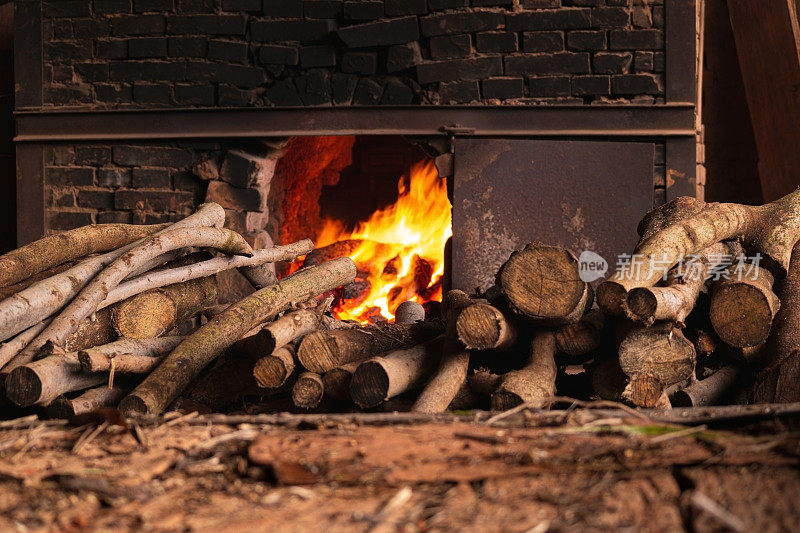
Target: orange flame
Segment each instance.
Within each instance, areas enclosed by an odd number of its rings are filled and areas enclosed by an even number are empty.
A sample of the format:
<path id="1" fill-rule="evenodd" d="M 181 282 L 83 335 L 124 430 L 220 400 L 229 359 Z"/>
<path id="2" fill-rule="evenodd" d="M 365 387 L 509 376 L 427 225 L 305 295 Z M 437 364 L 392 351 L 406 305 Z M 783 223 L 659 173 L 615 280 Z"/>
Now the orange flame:
<path id="1" fill-rule="evenodd" d="M 398 199 L 396 203 L 374 213 L 367 221 L 360 223 L 353 232 L 346 232 L 341 223 L 327 218 L 317 240 L 318 247 L 347 239 L 364 239 L 363 243 L 349 255 L 361 271 L 366 271 L 369 288 L 365 298 L 351 304 L 346 300 L 334 310 L 340 319 L 367 323 L 379 313 L 386 319 L 392 319 L 397 306 L 404 301 L 411 300 L 423 303 L 433 300 L 441 300 L 441 279 L 444 272 L 444 255 L 445 243 L 452 234 L 451 221 L 451 205 L 448 199 L 445 179 L 440 179 L 434 164 L 430 161 L 416 164 L 410 171 L 410 176 L 403 176 L 398 183 Z"/>

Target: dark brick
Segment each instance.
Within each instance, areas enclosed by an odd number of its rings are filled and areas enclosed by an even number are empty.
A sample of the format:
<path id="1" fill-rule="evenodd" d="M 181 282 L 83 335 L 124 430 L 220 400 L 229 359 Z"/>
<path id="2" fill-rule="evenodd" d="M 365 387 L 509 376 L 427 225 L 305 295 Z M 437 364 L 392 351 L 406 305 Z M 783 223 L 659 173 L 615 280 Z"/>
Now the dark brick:
<path id="1" fill-rule="evenodd" d="M 113 169 L 98 169 L 97 176 L 98 185 L 104 187 L 122 187 L 129 186 L 131 182 L 131 173 L 129 169 L 111 168 Z"/>
<path id="2" fill-rule="evenodd" d="M 293 18 L 302 18 L 303 14 L 302 0 L 264 0 L 263 5 L 263 13 L 268 17 Z"/>
<path id="3" fill-rule="evenodd" d="M 110 64 L 110 79 L 114 81 L 137 81 L 141 80 L 156 81 L 179 81 L 186 78 L 186 63 L 181 61 L 172 62 L 124 61 L 112 61 Z"/>
<path id="4" fill-rule="evenodd" d="M 380 102 L 381 105 L 406 105 L 411 104 L 414 98 L 414 91 L 401 81 L 395 78 L 390 78 L 384 83 L 383 92 Z"/>
<path id="5" fill-rule="evenodd" d="M 507 99 L 520 98 L 524 96 L 524 84 L 523 80 L 520 76 L 519 78 L 492 78 L 481 80 L 483 98 L 490 99 Z"/>
<path id="6" fill-rule="evenodd" d="M 171 57 L 205 57 L 207 52 L 207 47 L 208 39 L 204 37 L 168 37 L 168 52 Z"/>
<path id="7" fill-rule="evenodd" d="M 501 56 L 486 56 L 481 57 L 424 63 L 416 67 L 418 82 L 424 84 L 439 81 L 449 81 L 484 78 L 503 74 L 503 68 Z"/>
<path id="8" fill-rule="evenodd" d="M 375 105 L 379 103 L 382 95 L 383 90 L 382 86 L 373 80 L 368 78 L 361 78 L 357 84 L 353 98 L 353 105 Z"/>
<path id="9" fill-rule="evenodd" d="M 132 172 L 132 188 L 171 188 L 170 172 L 166 169 L 140 168 L 134 168 Z"/>
<path id="10" fill-rule="evenodd" d="M 208 58 L 214 60 L 220 60 L 232 62 L 246 62 L 248 58 L 248 47 L 247 43 L 243 42 L 216 40 L 210 40 L 208 44 Z"/>
<path id="11" fill-rule="evenodd" d="M 74 190 L 70 189 L 65 190 L 49 187 L 46 192 L 47 198 L 46 205 L 52 207 L 76 207 L 76 199 Z"/>
<path id="12" fill-rule="evenodd" d="M 109 67 L 107 63 L 76 63 L 74 66 L 76 70 L 84 80 L 91 82 L 103 82 L 108 80 L 109 74 Z"/>
<path id="13" fill-rule="evenodd" d="M 631 19 L 634 27 L 643 28 L 650 28 L 653 24 L 653 15 L 649 6 L 645 5 L 636 5 L 632 7 L 631 15 Z"/>
<path id="14" fill-rule="evenodd" d="M 574 76 L 571 81 L 571 88 L 572 94 L 576 96 L 591 95 L 606 95 L 610 94 L 610 77 L 593 75 L 594 76 Z"/>
<path id="15" fill-rule="evenodd" d="M 433 36 L 451 34 L 475 32 L 498 29 L 502 27 L 505 22 L 505 18 L 502 13 L 490 12 L 481 12 L 452 13 L 432 15 L 420 18 L 420 25 L 423 36 Z"/>
<path id="16" fill-rule="evenodd" d="M 222 0 L 222 9 L 228 11 L 251 11 L 253 12 L 262 10 L 262 0 Z"/>
<path id="17" fill-rule="evenodd" d="M 564 50 L 564 34 L 560 31 L 542 31 L 538 32 L 527 32 L 523 33 L 523 51 L 528 52 L 545 52 L 560 51 Z"/>
<path id="18" fill-rule="evenodd" d="M 469 5 L 469 0 L 428 0 L 428 6 L 430 10 L 434 10 L 455 9 L 461 7 L 465 7 Z"/>
<path id="19" fill-rule="evenodd" d="M 50 230 L 64 230 L 76 228 L 82 226 L 93 224 L 91 212 L 69 211 L 48 212 L 47 225 Z"/>
<path id="20" fill-rule="evenodd" d="M 167 105 L 171 103 L 171 85 L 164 83 L 155 83 L 135 82 L 133 85 L 133 101 L 139 103 L 147 103 Z"/>
<path id="21" fill-rule="evenodd" d="M 192 164 L 193 157 L 190 151 L 179 148 L 159 146 L 142 146 L 122 145 L 113 147 L 113 159 L 116 164 L 127 166 L 149 166 L 164 167 L 185 168 Z"/>
<path id="22" fill-rule="evenodd" d="M 45 56 L 53 61 L 61 61 L 75 59 L 92 58 L 92 45 L 91 41 L 85 41 L 52 41 L 45 44 Z"/>
<path id="23" fill-rule="evenodd" d="M 73 83 L 74 75 L 74 71 L 72 66 L 68 64 L 55 64 L 51 65 L 46 65 L 44 73 L 45 75 L 45 80 L 51 81 L 54 83 L 60 83 L 69 84 Z"/>
<path id="24" fill-rule="evenodd" d="M 634 68 L 636 72 L 648 72 L 653 71 L 654 61 L 654 53 L 646 51 L 636 51 L 634 58 Z"/>
<path id="25" fill-rule="evenodd" d="M 653 70 L 656 72 L 663 72 L 665 64 L 665 56 L 664 52 L 655 52 L 654 57 Z"/>
<path id="26" fill-rule="evenodd" d="M 79 39 L 94 39 L 100 37 L 105 37 L 110 35 L 110 22 L 106 19 L 74 19 L 72 22 L 72 31 L 75 37 Z"/>
<path id="27" fill-rule="evenodd" d="M 358 0 L 356 1 L 345 1 L 343 5 L 344 7 L 344 18 L 348 20 L 374 20 L 383 17 L 384 13 L 384 1 L 366 1 Z"/>
<path id="28" fill-rule="evenodd" d="M 206 201 L 212 201 L 220 204 L 222 207 L 239 211 L 261 211 L 264 200 L 262 190 L 255 188 L 239 188 L 222 181 L 211 181 L 209 185 L 206 197 Z"/>
<path id="29" fill-rule="evenodd" d="M 74 146 L 66 144 L 61 145 L 50 145 L 45 148 L 45 155 L 44 162 L 49 165 L 63 166 L 74 165 L 76 161 Z"/>
<path id="30" fill-rule="evenodd" d="M 101 166 L 110 163 L 111 159 L 111 149 L 106 146 L 76 146 L 75 151 L 75 162 L 79 165 L 84 165 Z"/>
<path id="31" fill-rule="evenodd" d="M 132 101 L 132 88 L 130 85 L 122 84 L 110 84 L 98 83 L 94 85 L 96 97 L 98 101 L 108 103 L 127 103 Z"/>
<path id="32" fill-rule="evenodd" d="M 128 53 L 128 44 L 126 40 L 112 39 L 98 39 L 96 45 L 96 53 L 98 58 L 119 59 L 123 59 L 127 57 Z"/>
<path id="33" fill-rule="evenodd" d="M 593 61 L 594 72 L 599 73 L 611 74 L 626 73 L 629 71 L 632 61 L 632 54 L 629 52 L 599 52 L 594 54 Z"/>
<path id="34" fill-rule="evenodd" d="M 477 7 L 507 6 L 512 6 L 514 2 L 513 0 L 471 0 L 471 5 Z"/>
<path id="35" fill-rule="evenodd" d="M 348 52 L 343 55 L 341 67 L 342 72 L 368 75 L 375 74 L 377 70 L 377 53 L 369 52 Z"/>
<path id="36" fill-rule="evenodd" d="M 172 11 L 174 8 L 174 0 L 134 0 L 134 10 L 138 13 L 160 11 Z"/>
<path id="37" fill-rule="evenodd" d="M 44 17 L 54 18 L 63 17 L 78 17 L 90 15 L 90 3 L 84 0 L 47 0 L 42 3 L 42 13 Z"/>
<path id="38" fill-rule="evenodd" d="M 90 186 L 94 184 L 94 168 L 86 167 L 45 167 L 45 183 L 49 185 L 62 186 Z"/>
<path id="39" fill-rule="evenodd" d="M 590 31 L 571 31 L 567 33 L 567 45 L 569 49 L 576 50 L 602 50 L 606 48 L 606 36 L 604 31 Z"/>
<path id="40" fill-rule="evenodd" d="M 135 38 L 128 41 L 129 56 L 132 58 L 154 58 L 165 57 L 167 54 L 167 39 L 164 37 L 145 37 L 141 38 Z"/>
<path id="41" fill-rule="evenodd" d="M 330 104 L 331 99 L 329 86 L 330 78 L 330 73 L 326 70 L 312 70 L 294 78 L 294 82 L 299 96 L 305 106 L 316 106 Z"/>
<path id="42" fill-rule="evenodd" d="M 269 101 L 276 106 L 302 106 L 303 104 L 297 92 L 297 88 L 291 79 L 285 79 L 267 88 L 266 95 Z"/>
<path id="43" fill-rule="evenodd" d="M 432 59 L 441 59 L 467 57 L 472 53 L 470 34 L 460 34 L 458 35 L 449 35 L 433 37 L 430 40 L 430 53 Z"/>
<path id="44" fill-rule="evenodd" d="M 242 87 L 257 87 L 266 83 L 266 74 L 262 68 L 216 63 L 189 62 L 187 70 L 187 79 L 192 80 L 203 80 L 221 83 L 227 83 Z"/>
<path id="45" fill-rule="evenodd" d="M 132 4 L 131 0 L 93 0 L 93 10 L 95 14 L 115 14 L 130 13 L 132 9 Z"/>
<path id="46" fill-rule="evenodd" d="M 467 103 L 480 100 L 478 81 L 465 81 L 459 81 L 440 83 L 438 92 L 443 103 Z"/>
<path id="47" fill-rule="evenodd" d="M 81 207 L 99 209 L 113 209 L 114 205 L 114 192 L 106 189 L 82 189 L 77 192 L 77 204 Z"/>
<path id="48" fill-rule="evenodd" d="M 416 41 L 419 37 L 419 30 L 416 17 L 411 16 L 361 24 L 340 28 L 337 33 L 342 40 L 348 47 L 355 48 L 401 44 Z"/>
<path id="49" fill-rule="evenodd" d="M 338 17 L 342 12 L 342 0 L 303 0 L 303 16 L 307 18 L 328 19 L 333 19 Z"/>
<path id="50" fill-rule="evenodd" d="M 563 6 L 582 6 L 591 7 L 600 6 L 604 4 L 613 5 L 614 0 L 562 0 Z M 624 3 L 626 3 L 630 0 L 623 0 Z"/>
<path id="51" fill-rule="evenodd" d="M 215 0 L 177 0 L 176 11 L 180 14 L 193 14 L 212 13 L 215 9 Z"/>
<path id="52" fill-rule="evenodd" d="M 222 107 L 245 107 L 249 105 L 250 101 L 250 91 L 239 89 L 240 88 L 220 84 L 217 89 L 218 93 L 218 104 Z"/>
<path id="53" fill-rule="evenodd" d="M 358 76 L 347 74 L 334 73 L 331 78 L 331 87 L 333 102 L 336 105 L 350 105 L 353 97 L 358 80 Z"/>
<path id="54" fill-rule="evenodd" d="M 132 214 L 128 211 L 105 211 L 97 214 L 97 223 L 102 224 L 117 223 L 128 224 L 132 222 Z"/>
<path id="55" fill-rule="evenodd" d="M 418 42 L 415 41 L 410 43 L 392 46 L 387 50 L 387 72 L 394 72 L 406 69 L 417 65 L 423 63 L 420 47 Z"/>
<path id="56" fill-rule="evenodd" d="M 566 96 L 570 94 L 570 78 L 567 76 L 553 76 L 549 77 L 528 77 L 528 84 L 529 96 L 538 98 L 549 97 Z"/>
<path id="57" fill-rule="evenodd" d="M 476 34 L 476 48 L 478 52 L 487 53 L 506 53 L 518 51 L 518 44 L 517 35 L 514 33 L 499 31 L 494 32 L 484 32 Z"/>
<path id="58" fill-rule="evenodd" d="M 427 4 L 426 0 L 384 0 L 385 8 L 385 12 L 387 16 L 415 15 L 428 13 Z"/>
<path id="59" fill-rule="evenodd" d="M 174 214 L 154 213 L 147 211 L 136 210 L 132 213 L 132 224 L 153 224 L 172 223 L 184 218 L 181 214 Z"/>
<path id="60" fill-rule="evenodd" d="M 49 22 L 52 29 L 52 38 L 57 39 L 63 39 L 68 40 L 73 38 L 73 28 L 70 20 L 60 19 L 54 19 Z M 47 31 L 45 26 L 43 34 Z"/>
<path id="61" fill-rule="evenodd" d="M 53 84 L 46 88 L 45 93 L 44 102 L 55 104 L 74 105 L 80 103 L 87 103 L 91 102 L 91 87 L 85 84 L 75 85 L 57 85 Z"/>
<path id="62" fill-rule="evenodd" d="M 259 58 L 262 63 L 271 64 L 297 65 L 299 61 L 299 51 L 297 47 L 292 46 L 270 45 L 264 45 L 259 48 Z"/>
<path id="63" fill-rule="evenodd" d="M 118 36 L 126 36 L 163 34 L 166 27 L 166 20 L 163 15 L 154 14 L 150 15 L 127 15 L 112 19 L 112 34 Z"/>
<path id="64" fill-rule="evenodd" d="M 215 102 L 215 93 L 213 85 L 192 83 L 188 84 L 176 84 L 174 87 L 174 98 L 176 103 L 180 105 L 202 106 L 209 107 L 213 106 Z"/>
<path id="65" fill-rule="evenodd" d="M 663 47 L 663 34 L 662 30 L 648 29 L 640 30 L 614 30 L 610 32 L 610 48 L 614 50 L 634 50 L 659 49 Z"/>
<path id="66" fill-rule="evenodd" d="M 531 30 L 561 30 L 589 28 L 591 25 L 590 9 L 586 8 L 563 8 L 561 9 L 514 13 L 506 16 L 506 29 L 510 31 Z"/>
<path id="67" fill-rule="evenodd" d="M 173 185 L 176 190 L 187 190 L 192 192 L 205 194 L 203 181 L 190 171 L 182 171 L 180 172 L 176 172 L 173 177 Z"/>
<path id="68" fill-rule="evenodd" d="M 167 32 L 174 35 L 193 34 L 220 35 L 236 35 L 241 36 L 245 35 L 247 18 L 242 15 L 218 15 L 205 14 L 201 15 L 190 15 L 169 17 L 167 23 Z"/>
<path id="69" fill-rule="evenodd" d="M 300 48 L 300 64 L 302 68 L 327 67 L 332 67 L 336 65 L 336 53 L 335 48 L 331 45 L 315 45 L 313 46 L 305 46 Z"/>
<path id="70" fill-rule="evenodd" d="M 138 190 L 124 189 L 120 189 L 115 192 L 115 209 L 122 210 L 152 211 L 165 212 L 185 211 L 193 208 L 193 196 L 191 192 L 183 191 Z"/>
<path id="71" fill-rule="evenodd" d="M 256 41 L 269 42 L 291 41 L 314 42 L 322 40 L 335 30 L 336 26 L 335 21 L 331 20 L 267 20 L 265 21 L 253 21 L 250 25 L 252 39 Z"/>
<path id="72" fill-rule="evenodd" d="M 656 95 L 661 93 L 661 89 L 658 78 L 654 75 L 642 74 L 632 74 L 628 75 L 621 75 L 613 76 L 611 80 L 611 92 L 616 95 L 640 95 L 645 94 Z"/>
<path id="73" fill-rule="evenodd" d="M 658 28 L 663 28 L 665 23 L 664 14 L 664 6 L 652 6 L 652 25 Z"/>
<path id="74" fill-rule="evenodd" d="M 524 56 L 510 56 L 505 58 L 505 74 L 510 75 L 543 74 L 564 74 L 568 73 L 579 74 L 588 74 L 590 70 L 590 57 L 588 53 L 557 52 L 559 53 Z"/>
<path id="75" fill-rule="evenodd" d="M 591 10 L 592 26 L 603 28 L 615 28 L 628 26 L 629 21 L 629 14 L 626 8 L 622 7 L 599 7 Z"/>

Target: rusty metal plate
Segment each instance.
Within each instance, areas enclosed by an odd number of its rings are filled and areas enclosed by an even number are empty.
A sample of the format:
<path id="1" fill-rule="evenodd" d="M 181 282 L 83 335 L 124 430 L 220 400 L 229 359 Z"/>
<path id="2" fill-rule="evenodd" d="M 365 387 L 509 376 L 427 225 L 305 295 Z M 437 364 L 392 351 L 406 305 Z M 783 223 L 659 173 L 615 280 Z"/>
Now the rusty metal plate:
<path id="1" fill-rule="evenodd" d="M 612 142 L 539 140 L 457 139 L 455 143 L 455 171 L 453 189 L 452 287 L 468 291 L 487 288 L 493 284 L 496 272 L 513 251 L 534 240 L 567 246 L 577 255 L 586 250 L 600 254 L 613 270 L 618 254 L 631 252 L 637 241 L 636 227 L 640 219 L 653 206 L 653 176 L 654 144 L 645 142 Z"/>

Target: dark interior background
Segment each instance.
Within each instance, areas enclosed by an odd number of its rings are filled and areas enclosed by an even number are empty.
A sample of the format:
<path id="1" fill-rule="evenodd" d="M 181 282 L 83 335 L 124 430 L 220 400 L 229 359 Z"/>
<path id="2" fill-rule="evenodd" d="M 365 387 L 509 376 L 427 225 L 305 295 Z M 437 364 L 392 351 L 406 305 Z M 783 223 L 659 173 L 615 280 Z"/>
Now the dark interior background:
<path id="1" fill-rule="evenodd" d="M 13 2 L 0 1 L 0 188 L 1 192 L 0 201 L 0 252 L 5 252 L 15 247 L 16 243 L 16 188 L 14 150 L 12 141 L 14 133 L 13 110 L 14 103 L 13 22 Z"/>

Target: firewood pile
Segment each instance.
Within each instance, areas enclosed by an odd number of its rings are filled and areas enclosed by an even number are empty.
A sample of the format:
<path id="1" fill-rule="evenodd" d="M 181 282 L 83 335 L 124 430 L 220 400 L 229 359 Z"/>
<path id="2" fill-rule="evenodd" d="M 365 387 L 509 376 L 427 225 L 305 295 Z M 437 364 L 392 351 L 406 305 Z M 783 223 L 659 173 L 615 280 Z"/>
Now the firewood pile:
<path id="1" fill-rule="evenodd" d="M 334 298 L 357 279 L 356 266 L 349 257 L 326 257 L 277 281 L 272 263 L 310 254 L 311 240 L 254 251 L 240 235 L 223 227 L 225 212 L 218 204 L 204 204 L 192 215 L 174 224 L 138 226 L 116 224 L 89 226 L 45 238 L 0 257 L 0 335 L 0 368 L 6 400 L 22 407 L 43 406 L 54 416 L 69 416 L 116 405 L 124 413 L 159 413 L 167 409 L 231 411 L 250 405 L 261 411 L 296 409 L 346 410 L 408 410 L 427 413 L 476 408 L 506 410 L 522 405 L 545 408 L 561 397 L 606 399 L 649 408 L 726 403 L 799 400 L 797 383 L 800 322 L 800 251 L 791 256 L 800 231 L 800 192 L 760 207 L 708 203 L 681 197 L 647 214 L 638 227 L 640 240 L 634 251 L 596 291 L 582 273 L 582 261 L 563 247 L 534 242 L 513 253 L 497 273 L 495 286 L 481 295 L 449 290 L 438 308 L 409 301 L 398 306 L 394 321 L 365 325 L 338 320 L 329 312 Z M 216 273 L 236 268 L 254 285 L 252 294 L 225 308 L 216 305 Z"/>

